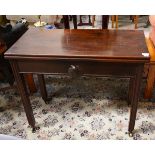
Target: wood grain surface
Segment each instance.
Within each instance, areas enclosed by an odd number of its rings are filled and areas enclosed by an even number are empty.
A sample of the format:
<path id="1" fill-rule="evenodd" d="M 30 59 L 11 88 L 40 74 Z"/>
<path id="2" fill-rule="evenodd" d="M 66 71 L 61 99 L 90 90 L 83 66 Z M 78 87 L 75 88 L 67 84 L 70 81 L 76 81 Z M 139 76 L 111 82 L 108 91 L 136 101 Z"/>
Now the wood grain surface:
<path id="1" fill-rule="evenodd" d="M 78 30 L 61 30 L 63 29 L 47 30 L 38 28 L 31 28 L 5 53 L 5 57 L 13 58 L 22 56 L 22 58 L 35 58 L 40 57 L 43 59 L 52 59 L 57 57 L 60 58 L 79 58 L 86 59 L 84 58 L 107 59 L 112 59 L 133 60 L 133 59 L 140 60 L 146 60 L 150 57 L 144 57 L 141 53 L 149 53 L 146 45 L 143 31 L 129 30 Z"/>

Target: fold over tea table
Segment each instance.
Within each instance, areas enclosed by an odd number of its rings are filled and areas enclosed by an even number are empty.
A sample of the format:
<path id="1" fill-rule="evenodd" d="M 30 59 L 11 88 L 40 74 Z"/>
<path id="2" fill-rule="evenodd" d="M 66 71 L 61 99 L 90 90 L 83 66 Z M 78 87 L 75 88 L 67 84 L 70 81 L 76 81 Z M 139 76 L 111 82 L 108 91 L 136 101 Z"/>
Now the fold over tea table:
<path id="1" fill-rule="evenodd" d="M 33 73 L 38 74 L 39 79 L 40 83 L 42 96 L 45 101 L 47 98 L 47 93 L 45 88 L 45 84 L 43 78 L 43 74 L 68 74 L 72 76 L 116 76 L 121 77 L 130 78 L 128 101 L 131 103 L 129 126 L 128 130 L 131 136 L 134 129 L 138 102 L 138 99 L 144 64 L 149 61 L 149 54 L 146 46 L 145 39 L 143 31 L 131 30 L 65 30 L 61 29 L 50 30 L 31 28 L 5 53 L 5 58 L 9 59 L 11 64 L 21 97 L 24 107 L 28 121 L 35 133 L 36 128 L 35 123 L 33 112 L 28 95 L 27 95 L 25 83 L 23 74 L 28 73 Z"/>

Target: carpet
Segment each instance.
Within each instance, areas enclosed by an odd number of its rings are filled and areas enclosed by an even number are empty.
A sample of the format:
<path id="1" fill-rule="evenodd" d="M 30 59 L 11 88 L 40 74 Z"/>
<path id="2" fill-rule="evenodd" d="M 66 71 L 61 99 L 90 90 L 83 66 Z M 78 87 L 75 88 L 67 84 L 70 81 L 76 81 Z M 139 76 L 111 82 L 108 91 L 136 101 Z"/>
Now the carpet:
<path id="1" fill-rule="evenodd" d="M 127 132 L 128 130 L 129 113 L 130 109 L 126 101 L 128 88 L 129 79 L 110 78 L 82 77 L 78 79 L 74 80 L 66 76 L 45 76 L 46 80 L 47 88 L 49 94 L 53 94 L 53 97 L 49 104 L 45 104 L 40 95 L 39 91 L 30 97 L 36 120 L 37 124 L 41 129 L 35 133 L 32 133 L 27 121 L 23 107 L 19 96 L 17 90 L 8 90 L 4 92 L 0 92 L 0 105 L 4 107 L 4 112 L 0 112 L 0 134 L 4 134 L 24 139 L 72 139 L 70 140 L 79 139 L 99 139 L 97 140 L 106 139 L 155 139 L 155 105 L 151 102 L 147 102 L 143 97 L 144 87 L 146 82 L 144 79 L 140 94 L 140 100 L 138 108 L 134 137 L 129 137 Z"/>

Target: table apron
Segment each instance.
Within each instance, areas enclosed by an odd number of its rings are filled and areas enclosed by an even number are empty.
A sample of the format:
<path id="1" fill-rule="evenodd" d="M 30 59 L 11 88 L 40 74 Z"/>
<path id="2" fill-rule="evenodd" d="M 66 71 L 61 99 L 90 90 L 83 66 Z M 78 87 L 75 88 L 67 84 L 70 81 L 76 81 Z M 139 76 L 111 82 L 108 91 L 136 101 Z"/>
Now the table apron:
<path id="1" fill-rule="evenodd" d="M 70 66 L 78 66 L 79 70 L 81 75 L 100 75 L 98 76 L 105 75 L 109 76 L 111 75 L 120 76 L 124 76 L 128 77 L 133 76 L 136 74 L 137 70 L 137 68 L 141 66 L 142 68 L 144 65 L 144 63 L 137 63 L 111 62 L 102 62 L 84 61 L 79 61 L 61 60 L 37 60 L 33 60 L 35 61 L 29 60 L 12 60 L 12 62 L 17 63 L 18 67 L 20 73 L 28 73 L 47 74 L 67 74 Z"/>

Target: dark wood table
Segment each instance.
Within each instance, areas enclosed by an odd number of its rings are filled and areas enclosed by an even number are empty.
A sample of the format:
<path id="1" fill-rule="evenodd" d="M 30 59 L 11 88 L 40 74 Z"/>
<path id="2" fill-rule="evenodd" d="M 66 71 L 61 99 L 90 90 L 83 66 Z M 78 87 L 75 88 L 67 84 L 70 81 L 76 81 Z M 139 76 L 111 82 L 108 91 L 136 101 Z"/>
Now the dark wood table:
<path id="1" fill-rule="evenodd" d="M 68 74 L 72 76 L 82 75 L 87 76 L 110 76 L 127 77 L 131 79 L 129 89 L 129 96 L 128 100 L 131 104 L 129 127 L 128 129 L 130 134 L 133 132 L 135 123 L 138 101 L 140 86 L 144 64 L 149 61 L 148 51 L 146 46 L 145 39 L 143 31 L 129 30 L 59 30 L 61 29 L 50 30 L 31 28 L 5 53 L 5 58 L 9 59 L 14 73 L 15 78 L 18 84 L 18 88 L 20 93 L 25 110 L 28 121 L 35 132 L 36 127 L 33 113 L 29 98 L 26 91 L 25 83 L 23 74 L 28 73 L 35 73 L 39 75 L 42 96 L 45 101 L 47 98 L 47 93 L 45 87 L 45 83 L 43 79 L 43 74 Z"/>

